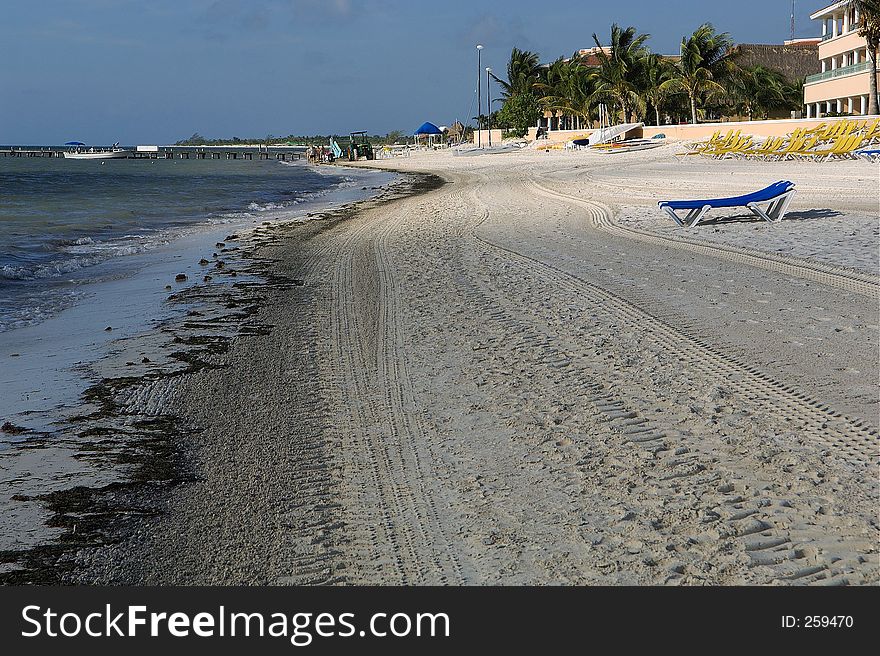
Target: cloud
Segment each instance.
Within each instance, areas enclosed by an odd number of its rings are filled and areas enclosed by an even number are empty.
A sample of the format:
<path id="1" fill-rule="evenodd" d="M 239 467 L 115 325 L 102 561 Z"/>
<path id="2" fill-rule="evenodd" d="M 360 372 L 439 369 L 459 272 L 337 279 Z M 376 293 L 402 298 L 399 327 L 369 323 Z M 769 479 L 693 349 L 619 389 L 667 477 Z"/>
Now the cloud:
<path id="1" fill-rule="evenodd" d="M 533 46 L 527 34 L 524 22 L 521 17 L 514 15 L 483 14 L 468 22 L 468 29 L 460 34 L 462 45 L 482 43 L 488 48 L 493 48 L 497 47 L 507 49 L 513 45 L 523 49 L 528 49 Z"/>
<path id="2" fill-rule="evenodd" d="M 291 4 L 302 9 L 310 11 L 323 11 L 338 16 L 347 17 L 351 15 L 353 10 L 353 4 L 351 0 L 290 0 Z"/>
<path id="3" fill-rule="evenodd" d="M 331 63 L 331 59 L 327 52 L 314 49 L 307 49 L 301 55 L 303 64 L 309 65 L 313 70 L 317 68 L 324 68 L 327 64 Z"/>
<path id="4" fill-rule="evenodd" d="M 264 0 L 259 3 L 246 0 L 213 0 L 201 14 L 200 19 L 211 26 L 215 30 L 221 26 L 226 29 L 235 29 L 253 32 L 269 31 L 274 28 L 287 30 L 306 25 L 312 27 L 333 27 L 340 23 L 348 22 L 367 11 L 372 0 Z"/>
<path id="5" fill-rule="evenodd" d="M 94 44 L 126 48 L 143 46 L 143 41 L 131 36 L 121 36 L 117 34 L 97 33 L 89 29 L 88 25 L 81 21 L 65 18 L 57 18 L 35 27 L 32 31 L 27 32 L 28 36 L 38 39 L 50 39 L 59 43 L 80 44 L 90 45 Z"/>

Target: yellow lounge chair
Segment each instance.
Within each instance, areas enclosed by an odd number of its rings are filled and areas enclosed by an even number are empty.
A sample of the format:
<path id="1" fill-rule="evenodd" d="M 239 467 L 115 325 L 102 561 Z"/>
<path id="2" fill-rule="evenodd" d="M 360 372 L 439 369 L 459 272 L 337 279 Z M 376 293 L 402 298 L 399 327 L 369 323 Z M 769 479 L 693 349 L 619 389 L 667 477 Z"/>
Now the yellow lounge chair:
<path id="1" fill-rule="evenodd" d="M 687 145 L 690 150 L 680 153 L 676 153 L 677 155 L 682 156 L 695 155 L 702 154 L 706 149 L 714 147 L 726 139 L 727 137 L 722 137 L 720 131 L 716 131 L 706 142 L 695 142 Z"/>
<path id="2" fill-rule="evenodd" d="M 805 128 L 800 128 L 794 132 L 799 132 L 813 134 L 820 134 L 829 128 L 829 124 L 824 122 L 813 128 L 809 129 Z"/>
<path id="3" fill-rule="evenodd" d="M 854 122 L 849 120 L 844 120 L 833 123 L 827 126 L 826 129 L 819 133 L 820 137 L 823 141 L 830 141 L 842 136 L 845 136 L 852 132 L 855 126 Z"/>
<path id="4" fill-rule="evenodd" d="M 731 130 L 722 136 L 714 136 L 709 141 L 699 144 L 693 154 L 702 154 L 709 155 L 718 150 L 724 149 L 735 143 L 741 136 L 741 130 Z M 716 132 L 715 135 L 721 135 Z"/>
<path id="5" fill-rule="evenodd" d="M 857 149 L 861 148 L 863 139 L 861 135 L 857 134 L 853 135 L 847 135 L 838 137 L 830 148 L 818 149 L 806 149 L 796 152 L 788 153 L 792 157 L 802 157 L 810 159 L 814 161 L 826 161 L 834 157 L 848 157 L 853 155 Z"/>
<path id="6" fill-rule="evenodd" d="M 750 135 L 745 135 L 732 144 L 720 150 L 720 151 L 716 156 L 723 159 L 729 156 L 735 156 L 748 151 L 754 146 L 754 137 Z"/>
<path id="7" fill-rule="evenodd" d="M 866 142 L 866 145 L 872 145 L 875 141 L 880 143 L 880 117 L 871 123 L 865 126 L 864 134 L 863 136 Z"/>
<path id="8" fill-rule="evenodd" d="M 804 136 L 803 130 L 799 136 L 796 130 L 787 141 L 787 143 L 776 151 L 767 153 L 765 157 L 772 159 L 784 160 L 792 153 L 814 147 L 819 141 L 818 136 Z"/>
<path id="9" fill-rule="evenodd" d="M 750 135 L 743 135 L 739 134 L 736 138 L 729 142 L 717 146 L 711 149 L 706 150 L 702 154 L 709 157 L 718 158 L 723 158 L 730 155 L 742 152 L 749 149 L 753 144 L 753 137 Z"/>
<path id="10" fill-rule="evenodd" d="M 741 155 L 745 157 L 756 157 L 761 158 L 770 155 L 784 147 L 786 141 L 786 137 L 768 137 L 761 145 L 750 150 L 745 150 L 739 153 Z"/>

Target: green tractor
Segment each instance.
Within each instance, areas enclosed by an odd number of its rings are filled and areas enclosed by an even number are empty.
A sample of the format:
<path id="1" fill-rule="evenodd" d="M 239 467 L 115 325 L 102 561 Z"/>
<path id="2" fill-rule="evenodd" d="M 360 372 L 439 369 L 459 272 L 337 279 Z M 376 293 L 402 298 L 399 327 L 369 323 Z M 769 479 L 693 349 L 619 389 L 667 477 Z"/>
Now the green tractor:
<path id="1" fill-rule="evenodd" d="M 374 160 L 375 156 L 372 144 L 369 142 L 366 131 L 350 132 L 350 142 L 348 148 L 348 157 L 349 161 L 356 161 L 363 157 L 369 160 Z"/>

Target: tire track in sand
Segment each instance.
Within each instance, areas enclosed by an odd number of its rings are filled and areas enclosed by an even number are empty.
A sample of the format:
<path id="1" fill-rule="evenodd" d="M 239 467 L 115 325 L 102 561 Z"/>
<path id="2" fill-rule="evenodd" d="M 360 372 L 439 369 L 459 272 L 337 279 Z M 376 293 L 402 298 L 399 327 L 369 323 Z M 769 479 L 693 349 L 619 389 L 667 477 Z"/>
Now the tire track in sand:
<path id="1" fill-rule="evenodd" d="M 331 310 L 333 344 L 331 365 L 344 411 L 339 422 L 340 448 L 344 451 L 343 502 L 348 508 L 349 545 L 351 566 L 361 572 L 355 579 L 362 583 L 432 584 L 463 583 L 463 577 L 456 547 L 441 519 L 431 467 L 434 460 L 429 437 L 415 400 L 404 357 L 398 312 L 397 288 L 387 250 L 387 238 L 405 217 L 405 207 L 390 207 L 385 215 L 362 217 L 358 226 L 352 226 L 341 248 L 333 276 L 333 300 Z"/>
<path id="2" fill-rule="evenodd" d="M 649 475 L 659 493 L 680 496 L 685 493 L 717 500 L 714 508 L 706 510 L 707 530 L 692 538 L 697 548 L 720 554 L 730 547 L 740 552 L 762 582 L 813 583 L 858 583 L 876 576 L 877 572 L 863 565 L 872 547 L 861 532 L 833 523 L 829 536 L 822 540 L 805 527 L 817 521 L 810 499 L 791 500 L 773 490 L 762 490 L 761 496 L 749 498 L 744 485 L 742 463 L 726 461 L 716 453 L 702 453 L 699 443 L 655 423 L 643 414 L 638 400 L 628 399 L 625 384 L 590 379 L 590 366 L 575 377 L 590 403 L 620 435 L 622 443 L 660 460 Z M 523 280 L 538 280 L 541 287 L 587 303 L 613 320 L 621 332 L 637 331 L 703 380 L 719 383 L 736 381 L 739 399 L 751 405 L 753 411 L 782 426 L 793 417 L 800 417 L 805 436 L 829 446 L 833 453 L 859 465 L 873 465 L 876 459 L 877 433 L 751 368 L 730 359 L 701 340 L 685 335 L 620 297 L 574 275 L 496 243 L 474 232 L 474 239 L 487 249 L 481 258 L 490 263 L 493 254 L 517 268 Z M 535 337 L 524 344 L 533 351 L 532 361 L 562 367 L 569 371 L 568 380 L 560 379 L 557 384 L 571 385 L 570 363 L 559 355 L 557 338 L 530 317 L 523 322 L 521 297 L 501 304 L 497 288 L 481 293 L 488 320 L 505 322 L 508 330 Z M 489 210 L 485 210 L 478 224 L 489 220 Z M 521 280 L 513 289 L 524 286 Z"/>
<path id="3" fill-rule="evenodd" d="M 790 386 L 775 380 L 754 367 L 740 363 L 711 346 L 702 338 L 686 334 L 618 295 L 550 264 L 515 251 L 480 236 L 474 231 L 474 238 L 497 251 L 501 251 L 518 264 L 604 307 L 624 322 L 626 327 L 642 331 L 700 373 L 715 378 L 736 378 L 743 393 L 756 398 L 767 397 L 766 409 L 783 421 L 795 411 L 806 420 L 806 432 L 813 438 L 833 448 L 842 450 L 845 458 L 857 463 L 871 462 L 877 459 L 880 434 L 860 421 L 845 417 L 820 401 L 814 400 Z M 583 202 L 590 209 L 592 224 L 602 225 L 611 223 L 606 211 L 601 205 Z M 481 223 L 489 219 L 489 210 L 485 209 Z M 475 201 L 481 202 L 476 194 Z"/>
<path id="4" fill-rule="evenodd" d="M 674 237 L 646 230 L 629 227 L 613 221 L 610 210 L 601 204 L 547 188 L 531 179 L 529 183 L 534 192 L 545 197 L 576 205 L 587 210 L 592 226 L 597 229 L 620 236 L 648 243 L 665 246 L 797 277 L 858 294 L 874 299 L 880 298 L 880 279 L 873 275 L 827 264 L 794 257 L 774 254 L 759 250 L 686 238 L 678 236 Z"/>

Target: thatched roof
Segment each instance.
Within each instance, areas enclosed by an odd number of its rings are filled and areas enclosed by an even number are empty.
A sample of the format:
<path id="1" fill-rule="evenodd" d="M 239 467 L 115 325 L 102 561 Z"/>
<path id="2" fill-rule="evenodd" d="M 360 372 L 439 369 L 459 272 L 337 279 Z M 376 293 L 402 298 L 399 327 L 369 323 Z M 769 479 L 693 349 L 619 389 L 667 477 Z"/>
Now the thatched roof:
<path id="1" fill-rule="evenodd" d="M 752 44 L 741 44 L 734 47 L 737 63 L 741 66 L 754 66 L 758 65 L 781 72 L 790 81 L 820 72 L 821 68 L 818 53 L 818 45 L 808 44 L 774 45 Z"/>

